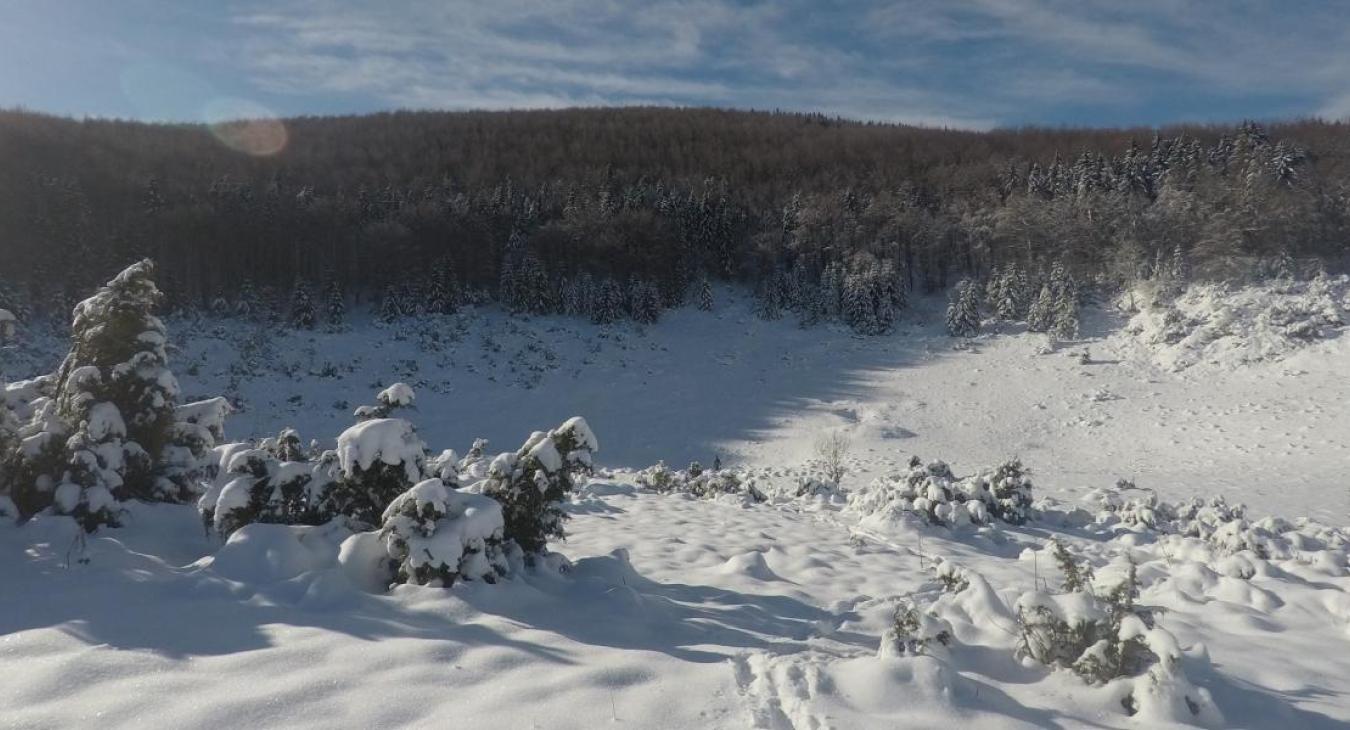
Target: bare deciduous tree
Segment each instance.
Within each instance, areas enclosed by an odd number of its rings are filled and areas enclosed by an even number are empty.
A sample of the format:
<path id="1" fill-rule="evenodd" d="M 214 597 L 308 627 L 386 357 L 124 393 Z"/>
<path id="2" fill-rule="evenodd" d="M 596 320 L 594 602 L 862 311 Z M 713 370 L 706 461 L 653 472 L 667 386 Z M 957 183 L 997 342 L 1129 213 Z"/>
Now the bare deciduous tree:
<path id="1" fill-rule="evenodd" d="M 838 486 L 846 470 L 844 464 L 851 448 L 851 440 L 845 432 L 836 430 L 822 435 L 815 442 L 815 453 L 822 463 L 826 476 L 834 485 Z"/>

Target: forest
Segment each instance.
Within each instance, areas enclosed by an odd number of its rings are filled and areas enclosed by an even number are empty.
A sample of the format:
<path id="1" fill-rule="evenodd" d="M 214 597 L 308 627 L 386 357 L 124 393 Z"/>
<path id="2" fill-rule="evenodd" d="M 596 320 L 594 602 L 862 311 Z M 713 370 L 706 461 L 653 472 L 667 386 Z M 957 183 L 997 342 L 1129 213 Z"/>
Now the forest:
<path id="1" fill-rule="evenodd" d="M 202 307 L 228 313 L 288 318 L 302 328 L 358 305 L 388 319 L 492 300 L 518 311 L 655 322 L 662 309 L 691 301 L 707 305 L 709 280 L 735 280 L 755 289 L 765 318 L 795 312 L 804 323 L 837 318 L 863 333 L 884 332 L 912 293 L 937 293 L 969 278 L 956 296 L 990 295 L 989 308 L 1020 319 L 1047 292 L 1083 297 L 1145 278 L 1232 280 L 1346 270 L 1350 251 L 1350 125 L 1318 121 L 1138 129 L 1007 129 L 979 132 L 856 122 L 818 115 L 677 108 L 625 108 L 495 112 L 407 112 L 198 125 L 59 118 L 18 110 L 0 111 L 0 306 L 24 318 L 67 313 L 76 300 L 134 260 L 153 258 L 170 308 Z M 261 133 L 277 143 L 260 152 L 246 143 Z"/>

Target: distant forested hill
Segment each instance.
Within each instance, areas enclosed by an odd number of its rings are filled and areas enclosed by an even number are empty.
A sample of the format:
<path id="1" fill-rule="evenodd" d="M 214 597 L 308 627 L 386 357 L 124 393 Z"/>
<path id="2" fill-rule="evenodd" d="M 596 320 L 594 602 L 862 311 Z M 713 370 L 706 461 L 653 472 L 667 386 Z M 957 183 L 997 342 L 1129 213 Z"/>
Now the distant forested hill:
<path id="1" fill-rule="evenodd" d="M 840 318 L 861 331 L 884 331 L 911 291 L 936 291 L 967 277 L 978 283 L 1021 277 L 1033 294 L 1055 268 L 1080 291 L 1145 277 L 1233 278 L 1345 268 L 1350 244 L 1350 125 L 1320 122 L 1155 129 L 1027 129 L 974 132 L 855 122 L 812 115 L 699 109 L 627 108 L 505 112 L 409 112 L 208 126 L 65 119 L 17 111 L 0 112 L 0 308 L 60 312 L 132 259 L 154 257 L 172 305 L 284 311 L 300 289 L 335 300 L 364 302 L 391 317 L 489 298 L 519 310 L 644 319 L 699 293 L 704 278 L 733 278 L 758 288 L 765 317 L 795 311 L 805 320 Z"/>

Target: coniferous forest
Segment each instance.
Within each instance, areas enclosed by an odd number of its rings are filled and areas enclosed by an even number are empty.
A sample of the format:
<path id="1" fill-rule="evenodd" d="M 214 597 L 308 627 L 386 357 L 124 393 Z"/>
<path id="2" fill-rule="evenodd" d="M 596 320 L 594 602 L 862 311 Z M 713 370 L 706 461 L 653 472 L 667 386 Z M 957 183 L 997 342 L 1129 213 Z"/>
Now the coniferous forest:
<path id="1" fill-rule="evenodd" d="M 1350 251 L 1350 125 L 1324 122 L 1134 129 L 1023 129 L 974 132 L 855 122 L 816 115 L 700 109 L 629 108 L 507 112 L 411 112 L 283 120 L 284 145 L 274 154 L 250 155 L 228 143 L 253 133 L 248 121 L 215 127 L 58 118 L 20 111 L 0 112 L 0 307 L 24 317 L 67 314 L 75 300 L 136 259 L 153 258 L 170 307 L 286 316 L 296 327 L 310 327 L 358 305 L 388 319 L 490 300 L 517 311 L 652 322 L 669 306 L 707 303 L 709 281 L 730 280 L 755 288 L 760 316 L 842 321 L 862 333 L 884 333 L 912 294 L 940 292 L 958 283 L 949 324 L 954 334 L 966 332 L 979 298 L 997 315 L 1063 334 L 1077 325 L 1062 301 L 1142 279 L 1234 280 L 1346 270 Z"/>

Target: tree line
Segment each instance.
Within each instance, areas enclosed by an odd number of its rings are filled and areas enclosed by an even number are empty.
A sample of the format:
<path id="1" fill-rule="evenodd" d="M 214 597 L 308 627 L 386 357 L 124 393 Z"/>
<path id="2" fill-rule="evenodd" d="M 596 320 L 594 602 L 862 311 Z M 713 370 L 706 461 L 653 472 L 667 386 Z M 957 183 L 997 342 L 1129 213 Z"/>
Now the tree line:
<path id="1" fill-rule="evenodd" d="M 232 313 L 289 317 L 298 327 L 341 317 L 354 305 L 389 319 L 491 300 L 517 311 L 655 322 L 663 309 L 693 300 L 711 307 L 709 280 L 734 280 L 755 288 L 760 315 L 839 320 L 864 333 L 884 332 L 913 292 L 939 292 L 966 278 L 983 292 L 1009 269 L 1027 280 L 1008 311 L 1028 309 L 1054 276 L 1072 278 L 1074 293 L 1158 276 L 1223 279 L 1346 268 L 1350 227 L 1350 127 L 1328 122 L 1151 129 L 957 131 L 857 122 L 803 114 L 640 108 L 515 112 L 418 112 L 284 120 L 289 144 L 274 156 L 250 157 L 219 142 L 219 128 L 73 119 L 0 111 L 0 306 L 21 315 L 66 314 L 76 299 L 133 259 L 154 258 L 170 307 L 209 307 Z"/>

